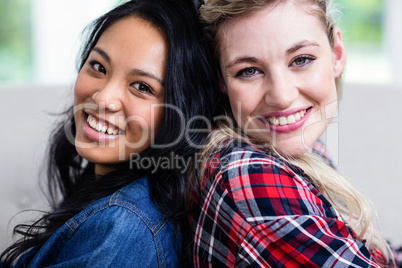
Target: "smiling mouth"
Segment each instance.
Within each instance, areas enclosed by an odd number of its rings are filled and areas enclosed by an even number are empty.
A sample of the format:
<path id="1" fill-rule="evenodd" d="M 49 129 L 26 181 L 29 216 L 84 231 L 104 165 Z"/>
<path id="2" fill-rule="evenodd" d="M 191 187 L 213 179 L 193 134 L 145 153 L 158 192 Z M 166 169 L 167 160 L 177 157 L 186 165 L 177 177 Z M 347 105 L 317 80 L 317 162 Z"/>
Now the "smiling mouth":
<path id="1" fill-rule="evenodd" d="M 98 121 L 95 117 L 89 114 L 88 113 L 87 121 L 88 125 L 93 129 L 100 133 L 111 135 L 121 135 L 125 133 L 125 132 L 121 130 L 110 124 L 106 124 L 108 123 Z"/>
<path id="2" fill-rule="evenodd" d="M 268 117 L 263 117 L 262 119 L 266 122 L 272 125 L 276 126 L 281 125 L 279 126 L 289 125 L 294 123 L 302 119 L 305 115 L 308 109 L 307 109 L 300 111 L 285 117 L 285 116 L 276 117 L 272 116 L 267 118 Z"/>

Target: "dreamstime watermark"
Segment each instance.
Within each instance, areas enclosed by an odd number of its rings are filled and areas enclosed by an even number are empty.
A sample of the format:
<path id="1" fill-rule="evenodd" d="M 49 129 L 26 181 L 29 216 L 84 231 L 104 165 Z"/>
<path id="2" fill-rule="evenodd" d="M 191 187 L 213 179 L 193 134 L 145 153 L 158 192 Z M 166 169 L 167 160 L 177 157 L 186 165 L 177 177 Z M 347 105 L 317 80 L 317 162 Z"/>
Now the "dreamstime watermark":
<path id="1" fill-rule="evenodd" d="M 250 137 L 256 136 L 261 137 L 267 137 L 272 146 L 276 147 L 278 133 L 272 130 L 268 127 L 263 128 L 256 124 L 252 124 L 257 120 L 261 120 L 261 117 L 248 117 L 243 121 L 241 105 L 246 105 L 239 102 L 237 112 L 234 116 L 236 120 L 230 116 L 220 115 L 213 118 L 211 122 L 207 117 L 199 115 L 189 118 L 176 106 L 168 104 L 152 104 L 150 107 L 148 120 L 142 116 L 138 115 L 131 115 L 127 117 L 121 115 L 117 116 L 106 109 L 99 109 L 99 105 L 95 104 L 82 104 L 74 106 L 74 115 L 77 120 L 85 120 L 85 114 L 94 113 L 102 125 L 108 126 L 109 124 L 117 127 L 121 130 L 135 132 L 130 135 L 119 135 L 117 139 L 111 138 L 105 138 L 97 140 L 85 139 L 88 141 L 76 140 L 76 133 L 72 133 L 71 123 L 69 122 L 64 125 L 65 132 L 68 140 L 78 148 L 82 149 L 101 148 L 117 148 L 119 155 L 119 160 L 126 160 L 128 154 L 130 156 L 130 165 L 146 165 L 147 161 L 152 163 L 152 166 L 176 166 L 180 163 L 185 163 L 184 166 L 188 166 L 188 160 L 181 159 L 170 159 L 169 162 L 165 159 L 149 159 L 139 164 L 136 154 L 130 155 L 132 152 L 136 152 L 139 148 L 150 147 L 156 149 L 162 149 L 171 148 L 177 145 L 184 140 L 187 145 L 195 149 L 200 151 L 205 148 L 205 144 L 200 143 L 198 138 L 194 138 L 194 134 L 199 134 L 208 135 L 213 129 L 213 124 L 219 121 L 225 125 L 246 142 L 253 143 Z M 337 122 L 331 124 L 331 119 L 334 117 L 332 111 L 337 109 L 337 100 L 314 113 L 319 113 L 319 116 L 315 116 L 315 121 L 310 121 L 302 127 L 302 133 L 300 136 L 300 141 L 307 150 L 312 149 L 311 144 L 305 140 L 305 130 L 311 128 L 325 120 L 327 125 L 337 125 Z M 162 129 L 156 123 L 162 121 L 157 118 L 159 108 L 164 110 L 164 120 L 174 120 L 174 130 Z M 154 142 L 157 135 L 169 135 L 166 133 L 175 134 L 170 140 L 166 139 L 164 144 Z M 82 126 L 76 126 L 78 131 L 84 131 Z M 331 141 L 337 142 L 338 137 L 331 137 Z M 135 136 L 136 140 L 128 140 L 127 137 L 132 137 Z M 332 151 L 338 147 L 331 146 Z M 87 123 L 83 123 L 86 127 L 90 127 Z M 242 127 L 238 127 L 238 121 Z M 155 132 L 159 129 L 158 133 Z"/>

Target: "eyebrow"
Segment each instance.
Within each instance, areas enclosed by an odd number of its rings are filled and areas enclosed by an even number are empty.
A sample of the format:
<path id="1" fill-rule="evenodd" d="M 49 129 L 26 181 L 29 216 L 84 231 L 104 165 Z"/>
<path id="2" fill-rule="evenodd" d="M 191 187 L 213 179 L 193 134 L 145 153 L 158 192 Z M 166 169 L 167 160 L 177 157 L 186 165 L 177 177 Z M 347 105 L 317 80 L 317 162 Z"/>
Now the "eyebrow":
<path id="1" fill-rule="evenodd" d="M 160 78 L 158 76 L 146 71 L 135 68 L 130 71 L 130 75 L 135 75 L 146 76 L 155 80 L 161 84 L 162 86 L 164 85 L 164 81 Z M 109 55 L 102 49 L 98 47 L 95 47 L 91 50 L 94 51 L 101 55 L 108 63 L 109 64 L 111 63 L 111 59 Z"/>
<path id="2" fill-rule="evenodd" d="M 135 68 L 130 71 L 130 75 L 135 75 L 146 76 L 155 80 L 161 84 L 162 86 L 164 85 L 164 81 L 157 76 L 149 72 L 148 72 L 138 69 Z"/>
<path id="3" fill-rule="evenodd" d="M 110 65 L 111 60 L 109 56 L 105 51 L 98 47 L 95 47 L 91 50 L 96 52 L 99 53 Z"/>
<path id="4" fill-rule="evenodd" d="M 241 56 L 242 57 L 238 57 L 231 62 L 230 62 L 226 65 L 226 69 L 228 69 L 237 64 L 245 62 L 252 63 L 257 63 L 259 60 L 256 58 L 255 57 Z"/>
<path id="5" fill-rule="evenodd" d="M 293 53 L 302 48 L 306 47 L 315 46 L 319 47 L 321 46 L 317 43 L 312 41 L 307 40 L 303 40 L 294 44 L 293 46 L 288 49 L 287 49 L 286 53 L 289 54 Z M 260 61 L 258 59 L 254 57 L 245 56 L 241 56 L 239 57 L 238 57 L 231 62 L 230 62 L 226 65 L 226 69 L 228 69 L 237 64 L 245 62 L 252 63 L 256 63 Z"/>
<path id="6" fill-rule="evenodd" d="M 305 47 L 316 46 L 320 47 L 321 46 L 317 43 L 312 41 L 305 40 L 298 42 L 295 44 L 290 48 L 286 51 L 288 55 L 295 52 L 300 49 Z"/>

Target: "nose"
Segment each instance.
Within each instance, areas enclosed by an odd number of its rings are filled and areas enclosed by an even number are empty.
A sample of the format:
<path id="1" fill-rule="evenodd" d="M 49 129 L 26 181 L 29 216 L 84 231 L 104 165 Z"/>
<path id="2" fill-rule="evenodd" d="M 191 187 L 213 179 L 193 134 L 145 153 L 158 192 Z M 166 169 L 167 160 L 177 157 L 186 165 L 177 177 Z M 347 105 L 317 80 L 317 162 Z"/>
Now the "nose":
<path id="1" fill-rule="evenodd" d="M 299 95 L 299 91 L 296 85 L 290 76 L 286 74 L 286 71 L 278 69 L 270 73 L 270 75 L 266 78 L 265 93 L 264 101 L 265 101 L 267 105 L 280 109 L 284 109 L 288 107 L 297 99 Z"/>
<path id="2" fill-rule="evenodd" d="M 105 83 L 101 85 L 100 86 L 98 90 L 93 93 L 92 98 L 92 99 L 98 107 L 99 109 L 104 110 L 108 110 L 114 112 L 119 111 L 122 107 L 121 97 L 122 91 L 122 86 L 120 82 L 115 80 L 108 80 L 110 81 L 105 81 Z"/>

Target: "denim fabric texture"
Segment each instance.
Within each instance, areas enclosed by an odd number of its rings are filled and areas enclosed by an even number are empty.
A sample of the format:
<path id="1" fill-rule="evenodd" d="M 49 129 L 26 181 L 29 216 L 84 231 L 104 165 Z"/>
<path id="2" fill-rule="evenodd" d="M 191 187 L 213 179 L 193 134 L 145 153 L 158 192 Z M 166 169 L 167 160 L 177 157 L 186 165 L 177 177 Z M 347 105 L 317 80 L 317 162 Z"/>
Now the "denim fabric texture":
<path id="1" fill-rule="evenodd" d="M 179 267 L 177 244 L 177 240 L 174 235 L 174 227 L 162 214 L 158 208 L 150 199 L 148 180 L 144 177 L 133 182 L 111 195 L 95 202 L 69 220 L 53 234 L 51 238 L 38 250 L 30 263 L 28 267 L 164 267 Z"/>

